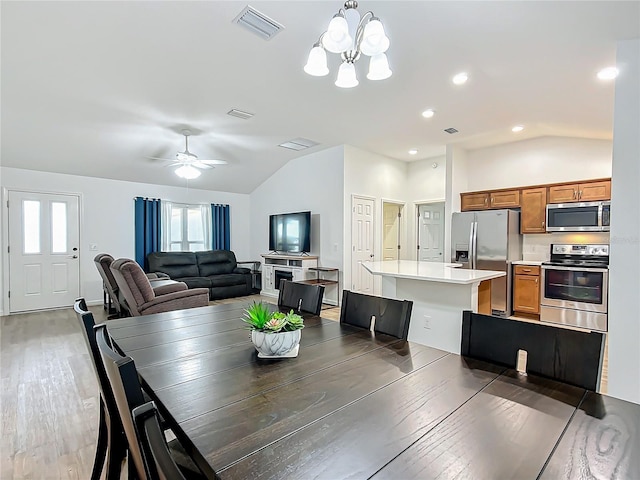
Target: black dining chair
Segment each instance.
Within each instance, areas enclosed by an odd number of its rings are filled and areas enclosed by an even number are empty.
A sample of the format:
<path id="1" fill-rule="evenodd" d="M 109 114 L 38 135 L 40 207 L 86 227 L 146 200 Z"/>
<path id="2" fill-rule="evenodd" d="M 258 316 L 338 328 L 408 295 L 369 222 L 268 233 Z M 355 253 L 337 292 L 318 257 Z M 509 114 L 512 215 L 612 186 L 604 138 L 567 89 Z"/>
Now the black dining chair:
<path id="1" fill-rule="evenodd" d="M 146 474 L 148 479 L 171 480 L 187 480 L 171 455 L 166 442 L 159 420 L 159 415 L 154 403 L 151 401 L 133 409 L 132 414 L 135 429 L 137 436 L 139 447 L 142 453 Z"/>
<path id="2" fill-rule="evenodd" d="M 464 311 L 462 321 L 461 355 L 513 368 L 517 368 L 520 351 L 526 351 L 526 372 L 542 376 L 596 392 L 599 386 L 605 338 L 603 333 L 581 331 L 473 313 L 469 311 Z"/>
<path id="3" fill-rule="evenodd" d="M 371 326 L 372 318 L 379 314 L 380 306 L 380 297 L 373 296 L 344 290 L 341 304 L 340 323 L 346 324 L 370 330 Z"/>
<path id="4" fill-rule="evenodd" d="M 132 410 L 146 403 L 133 359 L 121 355 L 113 349 L 113 345 L 105 324 L 101 324 L 94 327 L 97 344 L 107 377 L 109 381 L 120 417 L 128 445 L 128 455 L 129 476 L 143 480 L 157 480 L 147 477 L 146 470 L 132 416 Z M 178 452 L 176 457 L 184 461 L 180 466 L 189 471 L 189 478 L 205 478 L 190 458 L 184 454 L 184 450 L 177 440 L 173 440 L 168 446 L 170 450 L 174 449 Z"/>
<path id="5" fill-rule="evenodd" d="M 124 432 L 111 387 L 97 345 L 94 330 L 95 323 L 93 315 L 87 308 L 84 298 L 78 298 L 74 304 L 74 310 L 81 325 L 81 329 L 97 379 L 99 388 L 99 425 L 96 452 L 91 476 L 91 480 L 99 480 L 103 469 L 106 470 L 106 480 L 112 480 L 119 479 L 123 461 L 126 455 L 127 444 Z"/>
<path id="6" fill-rule="evenodd" d="M 308 284 L 289 281 L 283 279 L 280 283 L 279 289 L 278 306 L 281 307 L 294 309 L 297 313 L 304 312 L 319 316 L 320 314 L 325 287 L 322 285 Z"/>
<path id="7" fill-rule="evenodd" d="M 399 300 L 379 297 L 379 310 L 377 315 L 375 315 L 374 331 L 378 333 L 382 333 L 393 336 L 402 340 L 407 340 L 412 310 L 413 302 L 406 300 Z"/>

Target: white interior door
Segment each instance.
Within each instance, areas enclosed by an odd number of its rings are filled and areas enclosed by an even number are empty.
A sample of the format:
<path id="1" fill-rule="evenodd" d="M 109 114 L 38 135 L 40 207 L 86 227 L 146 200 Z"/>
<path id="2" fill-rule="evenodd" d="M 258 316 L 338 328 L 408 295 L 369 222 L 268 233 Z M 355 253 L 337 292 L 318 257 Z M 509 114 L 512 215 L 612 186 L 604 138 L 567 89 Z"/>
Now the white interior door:
<path id="1" fill-rule="evenodd" d="M 79 197 L 72 195 L 44 194 L 32 192 L 9 191 L 9 309 L 10 313 L 34 310 L 72 306 L 75 299 L 79 297 Z"/>
<path id="2" fill-rule="evenodd" d="M 400 253 L 400 231 L 401 213 L 402 205 L 384 202 L 383 205 L 383 260 L 398 260 Z"/>
<path id="3" fill-rule="evenodd" d="M 374 260 L 374 229 L 375 225 L 374 208 L 374 199 L 353 196 L 352 215 L 352 283 L 351 290 L 358 292 L 370 294 L 374 294 L 374 288 L 373 275 L 362 266 L 362 262 Z"/>
<path id="4" fill-rule="evenodd" d="M 444 261 L 444 202 L 418 205 L 418 253 L 417 258 L 421 261 Z"/>

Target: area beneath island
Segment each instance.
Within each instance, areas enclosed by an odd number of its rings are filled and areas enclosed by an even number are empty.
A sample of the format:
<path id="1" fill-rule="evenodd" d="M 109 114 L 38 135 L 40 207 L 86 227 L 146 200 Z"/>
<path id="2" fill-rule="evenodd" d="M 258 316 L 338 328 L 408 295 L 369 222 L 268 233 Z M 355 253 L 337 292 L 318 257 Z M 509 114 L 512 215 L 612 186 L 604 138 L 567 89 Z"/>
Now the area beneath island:
<path id="1" fill-rule="evenodd" d="M 361 263 L 370 273 L 382 277 L 382 296 L 390 298 L 412 300 L 413 306 L 408 340 L 432 347 L 459 354 L 460 350 L 463 310 L 478 311 L 479 289 L 481 282 L 505 276 L 505 272 L 497 271 L 464 269 L 458 268 L 461 264 L 399 260 L 397 261 L 365 262 Z"/>

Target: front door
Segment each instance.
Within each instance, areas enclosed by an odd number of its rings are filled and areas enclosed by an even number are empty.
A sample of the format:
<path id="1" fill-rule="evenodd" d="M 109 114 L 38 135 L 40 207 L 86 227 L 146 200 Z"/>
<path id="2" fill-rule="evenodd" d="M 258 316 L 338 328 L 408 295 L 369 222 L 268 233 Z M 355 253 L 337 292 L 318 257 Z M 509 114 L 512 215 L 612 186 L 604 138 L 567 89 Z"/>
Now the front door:
<path id="1" fill-rule="evenodd" d="M 373 294 L 374 288 L 373 275 L 362 266 L 362 262 L 374 260 L 374 228 L 375 224 L 374 211 L 374 200 L 369 198 L 352 196 L 352 291 L 369 294 Z"/>
<path id="2" fill-rule="evenodd" d="M 9 191 L 9 309 L 11 313 L 34 310 L 71 306 L 79 296 L 79 196 L 16 191 Z"/>
<path id="3" fill-rule="evenodd" d="M 418 205 L 418 250 L 417 257 L 419 261 L 423 261 L 440 262 L 444 261 L 444 202 Z"/>

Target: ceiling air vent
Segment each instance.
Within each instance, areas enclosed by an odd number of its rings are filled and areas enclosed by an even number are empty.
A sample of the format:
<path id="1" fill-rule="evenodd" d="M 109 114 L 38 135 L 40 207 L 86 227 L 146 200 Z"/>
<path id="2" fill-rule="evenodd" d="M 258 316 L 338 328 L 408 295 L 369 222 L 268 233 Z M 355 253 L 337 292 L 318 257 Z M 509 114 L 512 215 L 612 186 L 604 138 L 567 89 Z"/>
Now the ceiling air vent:
<path id="1" fill-rule="evenodd" d="M 275 21 L 248 5 L 247 5 L 233 21 L 235 23 L 247 29 L 263 38 L 263 39 L 268 40 L 277 34 L 280 30 L 284 29 L 284 26 Z"/>
<path id="2" fill-rule="evenodd" d="M 226 113 L 228 114 L 228 115 L 243 119 L 249 119 L 253 117 L 255 115 L 252 113 L 236 109 L 232 109 Z"/>
<path id="3" fill-rule="evenodd" d="M 279 146 L 285 148 L 298 151 L 302 150 L 318 145 L 318 143 L 308 139 L 302 138 L 296 138 L 289 141 L 279 144 Z"/>
<path id="4" fill-rule="evenodd" d="M 452 127 L 448 128 L 443 130 L 446 131 L 444 132 L 451 134 L 459 133 L 458 132 L 458 130 Z"/>

